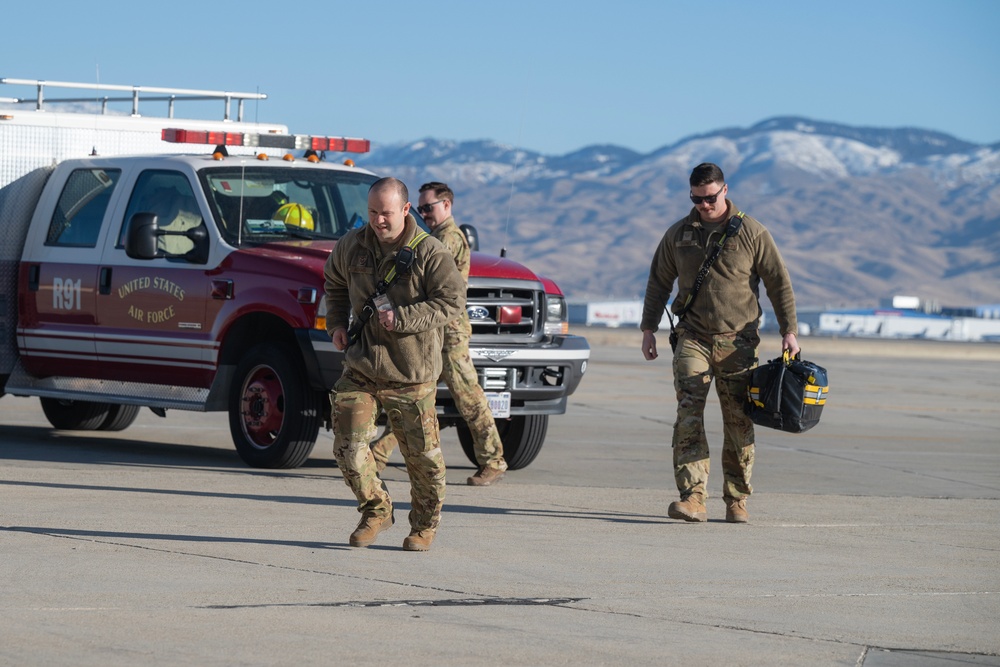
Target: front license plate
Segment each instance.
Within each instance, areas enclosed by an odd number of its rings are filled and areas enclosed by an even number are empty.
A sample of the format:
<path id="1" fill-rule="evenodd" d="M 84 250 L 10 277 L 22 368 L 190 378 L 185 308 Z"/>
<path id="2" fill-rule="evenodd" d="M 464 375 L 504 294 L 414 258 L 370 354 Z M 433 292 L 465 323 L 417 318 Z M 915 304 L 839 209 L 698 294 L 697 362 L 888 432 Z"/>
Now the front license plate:
<path id="1" fill-rule="evenodd" d="M 492 414 L 495 419 L 510 418 L 511 395 L 510 392 L 495 393 L 487 392 L 485 394 L 488 400 Z"/>

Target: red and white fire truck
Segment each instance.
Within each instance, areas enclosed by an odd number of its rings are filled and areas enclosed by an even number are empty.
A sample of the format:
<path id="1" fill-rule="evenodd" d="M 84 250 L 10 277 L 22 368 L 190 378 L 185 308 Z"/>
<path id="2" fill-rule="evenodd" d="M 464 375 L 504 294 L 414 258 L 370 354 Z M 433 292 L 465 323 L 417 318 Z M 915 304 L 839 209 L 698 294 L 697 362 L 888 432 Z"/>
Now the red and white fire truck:
<path id="1" fill-rule="evenodd" d="M 307 459 L 329 415 L 328 391 L 340 373 L 342 357 L 325 332 L 323 266 L 338 237 L 367 220 L 367 189 L 378 175 L 352 165 L 320 159 L 332 151 L 368 152 L 368 140 L 289 135 L 285 126 L 244 122 L 243 102 L 260 94 L 101 85 L 97 98 L 44 98 L 50 87 L 95 89 L 95 85 L 0 78 L 0 84 L 33 86 L 35 98 L 0 98 L 0 395 L 37 396 L 53 427 L 72 430 L 122 430 L 130 425 L 144 405 L 163 417 L 168 409 L 227 412 L 233 441 L 241 458 L 252 467 L 297 467 Z M 568 334 L 566 301 L 555 283 L 506 258 L 473 253 L 467 307 L 473 324 L 472 357 L 491 402 L 511 469 L 527 466 L 544 443 L 549 415 L 563 414 L 586 369 L 590 349 L 584 338 Z M 222 122 L 173 119 L 174 101 L 216 99 L 226 103 Z M 465 453 L 474 462 L 471 437 L 442 383 L 437 396 L 441 426 L 456 426 Z M 148 118 L 138 113 L 139 97 L 170 103 L 168 117 Z M 86 99 L 99 101 L 102 111 L 53 111 L 53 104 L 82 104 Z M 107 114 L 107 102 L 132 101 L 132 114 Z M 228 118 L 233 99 L 241 105 L 237 120 Z"/>

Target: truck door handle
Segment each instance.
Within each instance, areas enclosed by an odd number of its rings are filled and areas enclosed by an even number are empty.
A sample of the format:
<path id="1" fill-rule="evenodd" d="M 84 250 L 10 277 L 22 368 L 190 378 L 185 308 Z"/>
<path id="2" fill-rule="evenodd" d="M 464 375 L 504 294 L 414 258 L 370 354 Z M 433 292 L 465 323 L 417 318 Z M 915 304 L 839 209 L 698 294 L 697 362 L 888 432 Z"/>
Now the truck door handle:
<path id="1" fill-rule="evenodd" d="M 39 291 L 40 271 L 40 265 L 34 264 L 29 266 L 28 273 L 28 289 L 31 291 Z"/>
<path id="2" fill-rule="evenodd" d="M 225 278 L 211 281 L 211 296 L 213 299 L 224 300 L 228 300 L 233 299 L 234 291 L 234 282 Z"/>
<path id="3" fill-rule="evenodd" d="M 100 269 L 99 282 L 99 293 L 103 295 L 107 295 L 111 293 L 111 282 L 113 269 L 110 267 L 103 267 Z"/>

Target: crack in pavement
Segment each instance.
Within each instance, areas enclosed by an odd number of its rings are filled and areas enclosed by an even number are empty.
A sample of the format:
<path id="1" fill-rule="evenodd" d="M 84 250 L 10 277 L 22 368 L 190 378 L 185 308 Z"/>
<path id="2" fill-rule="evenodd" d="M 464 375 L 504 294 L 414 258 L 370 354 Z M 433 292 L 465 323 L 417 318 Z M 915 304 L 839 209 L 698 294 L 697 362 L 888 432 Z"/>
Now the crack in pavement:
<path id="1" fill-rule="evenodd" d="M 872 649 L 894 652 L 922 652 L 946 655 L 996 657 L 997 653 L 980 653 L 968 651 L 944 651 L 929 647 L 895 647 L 868 645 L 853 641 L 810 636 L 795 632 L 766 630 L 721 623 L 701 622 L 640 613 L 595 608 L 576 604 L 592 599 L 585 597 L 540 597 L 508 598 L 483 596 L 485 597 L 465 597 L 436 600 L 430 599 L 401 600 L 246 604 L 242 605 L 203 605 L 194 608 L 225 610 L 256 608 L 296 607 L 305 608 L 447 607 L 508 606 L 546 606 L 593 614 L 611 615 L 670 622 L 694 626 L 794 639 L 861 647 L 862 652 L 857 665 L 862 665 Z M 177 555 L 301 572 L 450 593 L 468 596 L 467 592 L 440 587 L 319 570 L 264 563 L 249 560 L 152 547 L 111 540 L 103 540 L 7 526 L 2 526 L 0 530 L 12 532 L 23 532 L 70 540 Z M 843 597 L 957 595 L 995 595 L 994 591 L 958 591 L 897 594 L 875 594 L 869 593 L 761 595 L 748 597 Z M 730 596 L 679 596 L 695 598 Z"/>
<path id="2" fill-rule="evenodd" d="M 434 586 L 423 585 L 400 581 L 306 568 L 302 568 L 261 562 L 250 560 L 147 546 L 124 542 L 81 537 L 15 527 L 3 526 L 0 530 L 14 532 L 23 532 L 57 538 L 162 553 L 187 556 L 240 564 L 257 566 L 289 571 L 332 576 L 369 582 L 395 585 L 462 595 L 476 595 L 476 593 Z M 331 545 L 325 545 L 317 543 L 314 548 L 331 548 Z"/>
<path id="3" fill-rule="evenodd" d="M 206 605 L 198 608 L 211 609 L 235 609 L 258 608 L 287 607 L 394 607 L 463 606 L 467 607 L 496 605 L 503 606 L 562 606 L 589 598 L 511 598 L 487 597 L 485 598 L 472 598 L 429 600 L 384 600 L 329 602 L 275 603 L 232 605 Z"/>
<path id="4" fill-rule="evenodd" d="M 919 653 L 932 653 L 944 655 L 996 657 L 1000 654 L 968 651 L 944 651 L 934 648 L 880 646 L 840 639 L 817 637 L 792 632 L 760 629 L 721 623 L 701 622 L 633 612 L 628 612 L 591 608 L 583 606 L 562 606 L 566 609 L 590 613 L 606 614 L 636 618 L 640 619 L 670 622 L 699 627 L 748 633 L 847 646 L 856 646 L 863 649 L 857 665 L 861 665 L 871 649 L 892 652 Z"/>

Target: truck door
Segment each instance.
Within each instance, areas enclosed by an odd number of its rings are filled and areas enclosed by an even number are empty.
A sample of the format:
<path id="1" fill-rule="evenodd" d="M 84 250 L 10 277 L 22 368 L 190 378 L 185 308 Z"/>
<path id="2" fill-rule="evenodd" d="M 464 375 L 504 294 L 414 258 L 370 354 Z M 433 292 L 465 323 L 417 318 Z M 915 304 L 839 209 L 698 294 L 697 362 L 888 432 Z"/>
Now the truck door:
<path id="1" fill-rule="evenodd" d="M 192 387 L 208 387 L 215 370 L 218 350 L 211 337 L 211 327 L 206 321 L 207 267 L 184 257 L 194 246 L 194 242 L 184 236 L 163 236 L 158 240 L 159 257 L 149 260 L 129 258 L 125 251 L 124 241 L 128 223 L 137 212 L 152 213 L 157 216 L 158 229 L 181 232 L 205 224 L 202 208 L 187 177 L 182 172 L 150 169 L 139 173 L 126 203 L 124 196 L 116 216 L 118 240 L 107 244 L 99 270 L 96 300 L 99 328 L 95 342 L 103 379 Z"/>
<path id="2" fill-rule="evenodd" d="M 33 225 L 25 245 L 19 279 L 23 287 L 18 342 L 22 363 L 28 372 L 39 377 L 58 376 L 99 377 L 95 342 L 97 281 L 103 242 L 109 232 L 110 219 L 107 215 L 121 171 L 96 168 L 84 168 L 72 171 L 67 177 L 47 227 Z"/>

